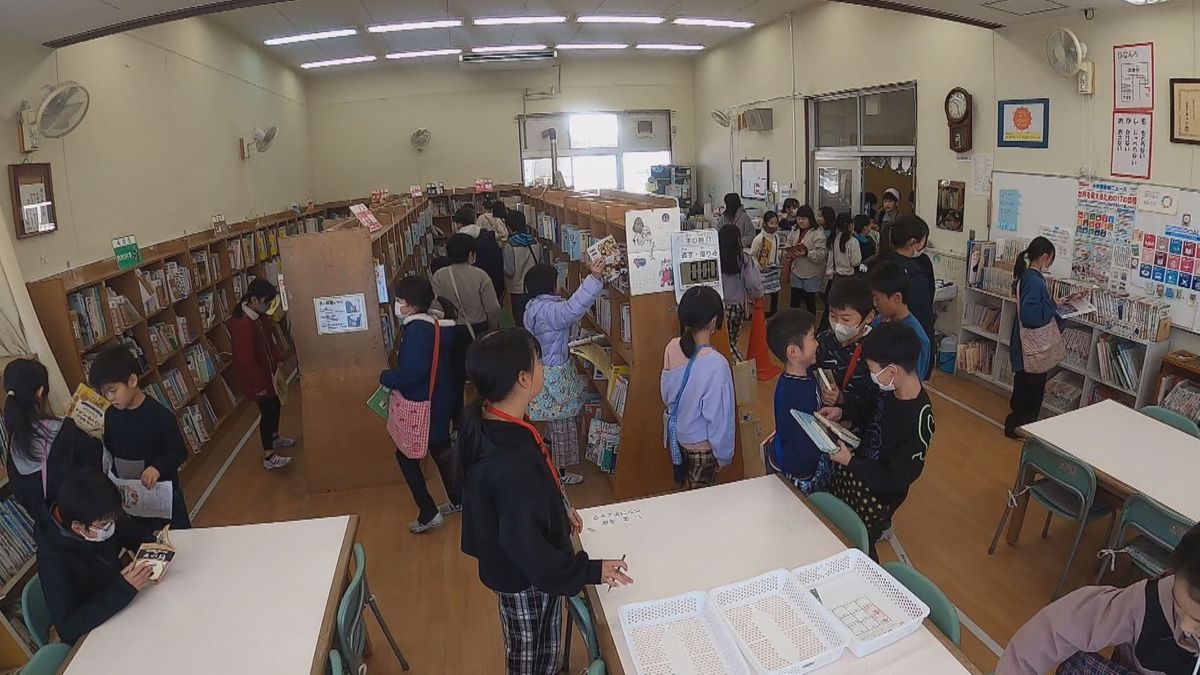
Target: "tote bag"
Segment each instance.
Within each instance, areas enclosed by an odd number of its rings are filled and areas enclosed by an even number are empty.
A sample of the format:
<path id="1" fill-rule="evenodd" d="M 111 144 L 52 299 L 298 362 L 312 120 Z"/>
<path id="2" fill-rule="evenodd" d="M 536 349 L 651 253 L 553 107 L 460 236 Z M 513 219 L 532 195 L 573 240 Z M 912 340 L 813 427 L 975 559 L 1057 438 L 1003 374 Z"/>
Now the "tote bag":
<path id="1" fill-rule="evenodd" d="M 429 433 L 431 418 L 431 406 L 437 375 L 440 347 L 441 325 L 434 319 L 434 345 L 431 369 L 428 401 L 411 401 L 405 398 L 397 391 L 391 391 L 388 416 L 386 425 L 389 434 L 400 452 L 410 459 L 422 459 L 428 452 Z"/>
<path id="2" fill-rule="evenodd" d="M 1020 307 L 1021 303 L 1020 286 L 1018 281 L 1016 302 L 1017 308 L 1017 318 L 1025 372 L 1035 374 L 1045 373 L 1060 363 L 1066 357 L 1065 344 L 1056 320 L 1052 319 L 1047 325 L 1037 328 L 1028 328 L 1020 321 Z"/>

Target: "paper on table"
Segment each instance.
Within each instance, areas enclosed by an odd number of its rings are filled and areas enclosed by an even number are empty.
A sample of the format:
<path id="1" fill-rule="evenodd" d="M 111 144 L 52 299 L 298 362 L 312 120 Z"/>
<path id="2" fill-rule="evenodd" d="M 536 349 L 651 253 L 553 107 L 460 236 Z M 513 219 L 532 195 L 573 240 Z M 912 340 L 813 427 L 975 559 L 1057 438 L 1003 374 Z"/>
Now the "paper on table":
<path id="1" fill-rule="evenodd" d="M 169 481 L 160 481 L 152 488 L 147 488 L 138 480 L 111 478 L 121 494 L 123 509 L 129 515 L 138 517 L 170 519 L 172 515 L 173 493 L 173 483 Z"/>

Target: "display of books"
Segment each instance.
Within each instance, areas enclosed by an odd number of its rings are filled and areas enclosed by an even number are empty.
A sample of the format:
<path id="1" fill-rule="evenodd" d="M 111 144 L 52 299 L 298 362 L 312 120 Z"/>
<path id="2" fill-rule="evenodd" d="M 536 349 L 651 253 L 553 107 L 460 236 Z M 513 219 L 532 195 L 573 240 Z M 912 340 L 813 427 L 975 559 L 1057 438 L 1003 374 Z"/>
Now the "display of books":
<path id="1" fill-rule="evenodd" d="M 820 451 L 834 455 L 840 449 L 835 441 L 835 436 L 811 414 L 793 409 L 789 412 Z"/>
<path id="2" fill-rule="evenodd" d="M 858 436 L 854 434 L 838 422 L 831 420 L 818 412 L 813 414 L 813 417 L 832 434 L 852 448 L 857 448 L 861 442 Z"/>

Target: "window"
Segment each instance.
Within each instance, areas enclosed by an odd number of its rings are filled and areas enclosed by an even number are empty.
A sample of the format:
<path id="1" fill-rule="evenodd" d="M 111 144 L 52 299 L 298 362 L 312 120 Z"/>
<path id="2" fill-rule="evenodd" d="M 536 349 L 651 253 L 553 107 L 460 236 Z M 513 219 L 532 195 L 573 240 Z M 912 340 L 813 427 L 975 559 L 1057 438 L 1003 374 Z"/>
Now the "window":
<path id="1" fill-rule="evenodd" d="M 578 190 L 596 190 L 605 189 L 612 190 L 619 189 L 619 184 L 617 166 L 617 157 L 613 155 L 589 155 L 573 157 L 574 188 Z"/>
<path id="2" fill-rule="evenodd" d="M 531 185 L 539 180 L 546 181 L 552 181 L 553 177 L 550 170 L 550 158 L 523 159 L 523 173 L 526 185 Z M 558 164 L 558 169 L 562 172 L 565 183 L 570 186 L 573 182 L 572 157 L 559 157 Z"/>
<path id="3" fill-rule="evenodd" d="M 861 125 L 863 146 L 908 146 L 915 145 L 916 133 L 916 92 L 912 89 L 904 89 L 863 95 L 861 108 L 862 112 Z"/>
<path id="4" fill-rule="evenodd" d="M 858 151 L 882 148 L 914 148 L 916 137 L 916 124 L 917 92 L 914 84 L 893 87 L 861 90 L 849 95 L 842 93 L 829 98 L 818 98 L 809 105 L 813 121 L 812 130 L 815 134 L 817 148 Z"/>
<path id="5" fill-rule="evenodd" d="M 669 111 L 628 111 L 624 112 L 592 112 L 526 115 L 519 118 L 523 183 L 527 185 L 551 179 L 549 130 L 557 134 L 558 167 L 567 185 L 577 189 L 615 189 L 645 194 L 651 166 L 671 164 L 671 120 Z"/>
<path id="6" fill-rule="evenodd" d="M 640 193 L 647 193 L 646 186 L 650 176 L 651 166 L 671 164 L 671 155 L 669 151 L 652 151 L 650 152 L 627 152 L 622 155 L 623 184 L 625 192 Z"/>
<path id="7" fill-rule="evenodd" d="M 606 148 L 614 148 L 618 146 L 618 118 L 616 114 L 606 113 L 597 113 L 593 114 L 572 114 L 568 116 L 569 126 L 570 148 L 575 149 Z"/>
<path id="8" fill-rule="evenodd" d="M 818 100 L 815 105 L 818 147 L 845 147 L 858 145 L 858 97 L 850 97 L 830 100 Z"/>

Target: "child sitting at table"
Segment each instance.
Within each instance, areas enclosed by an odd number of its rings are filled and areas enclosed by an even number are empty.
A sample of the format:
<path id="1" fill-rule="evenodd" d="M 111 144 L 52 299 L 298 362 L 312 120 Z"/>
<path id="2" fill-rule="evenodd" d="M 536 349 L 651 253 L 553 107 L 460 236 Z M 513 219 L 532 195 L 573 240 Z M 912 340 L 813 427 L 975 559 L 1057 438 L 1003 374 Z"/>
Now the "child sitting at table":
<path id="1" fill-rule="evenodd" d="M 774 396 L 775 434 L 769 460 L 773 468 L 793 483 L 805 494 L 824 489 L 830 473 L 829 456 L 818 448 L 791 413 L 792 409 L 811 414 L 821 407 L 819 388 L 814 370 L 817 357 L 817 341 L 814 334 L 815 321 L 813 315 L 803 309 L 782 309 L 768 321 L 766 339 L 771 352 L 785 364 L 785 371 L 778 379 Z"/>
<path id="2" fill-rule="evenodd" d="M 1090 586 L 1076 590 L 1042 609 L 1016 632 L 1002 655 L 996 671 L 997 675 L 1040 675 L 1056 667 L 1059 675 L 1115 675 L 1157 673 L 1194 673 L 1200 661 L 1200 583 L 1200 526 L 1193 526 L 1182 538 L 1172 554 L 1167 576 L 1140 581 L 1128 587 Z M 1096 653 L 1115 646 L 1112 661 Z"/>
<path id="3" fill-rule="evenodd" d="M 126 607 L 138 592 L 150 584 L 151 566 L 144 564 L 124 563 L 121 558 L 122 549 L 135 553 L 140 545 L 155 540 L 151 533 L 123 514 L 121 497 L 115 485 L 98 470 L 75 473 L 61 485 L 56 503 L 41 515 L 38 525 L 37 570 L 48 614 L 63 643 L 72 644 Z"/>
<path id="4" fill-rule="evenodd" d="M 917 373 L 917 364 L 922 344 L 915 330 L 905 323 L 889 322 L 876 327 L 863 341 L 863 357 L 867 362 L 871 378 L 881 391 L 881 398 L 872 421 L 860 433 L 861 443 L 855 451 L 839 441 L 839 451 L 830 457 L 839 466 L 834 469 L 830 492 L 851 506 L 860 516 L 868 530 L 871 557 L 876 560 L 875 543 L 890 525 L 893 515 L 907 497 L 911 485 L 923 471 L 926 456 L 934 431 L 933 413 L 930 400 Z M 823 408 L 822 413 L 834 420 L 842 420 L 843 408 Z"/>
<path id="5" fill-rule="evenodd" d="M 871 290 L 866 281 L 856 278 L 840 278 L 832 284 L 828 298 L 831 327 L 817 335 L 817 366 L 832 373 L 835 389 L 821 389 L 823 404 L 843 407 L 844 423 L 853 428 L 860 428 L 871 420 L 879 389 L 871 380 L 866 362 L 862 357 L 862 340 L 870 332 L 875 313 Z"/>

